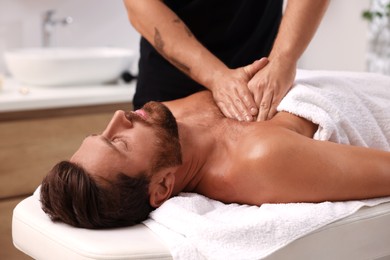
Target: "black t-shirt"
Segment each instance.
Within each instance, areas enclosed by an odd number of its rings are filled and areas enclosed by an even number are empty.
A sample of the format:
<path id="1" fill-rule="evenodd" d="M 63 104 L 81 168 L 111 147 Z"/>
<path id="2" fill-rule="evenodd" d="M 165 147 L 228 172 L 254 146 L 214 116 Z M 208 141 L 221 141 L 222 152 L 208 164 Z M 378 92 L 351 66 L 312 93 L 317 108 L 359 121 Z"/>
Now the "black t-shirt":
<path id="1" fill-rule="evenodd" d="M 235 68 L 250 64 L 255 60 L 268 55 L 271 49 L 278 30 L 282 14 L 283 0 L 164 0 L 165 4 L 173 10 L 184 22 L 199 41 L 230 68 Z M 140 50 L 139 72 L 134 103 L 134 107 L 138 108 L 150 100 L 159 101 L 171 100 L 183 97 L 204 89 L 204 88 L 177 69 L 161 56 L 157 52 L 152 45 L 141 37 Z"/>

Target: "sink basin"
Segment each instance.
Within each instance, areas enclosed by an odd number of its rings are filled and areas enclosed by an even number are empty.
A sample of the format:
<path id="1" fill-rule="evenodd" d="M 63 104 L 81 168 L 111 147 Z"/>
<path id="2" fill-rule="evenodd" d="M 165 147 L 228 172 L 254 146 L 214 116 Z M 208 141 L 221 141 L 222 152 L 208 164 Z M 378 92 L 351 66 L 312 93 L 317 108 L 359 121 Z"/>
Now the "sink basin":
<path id="1" fill-rule="evenodd" d="M 28 85 L 51 86 L 84 85 L 91 85 L 108 83 L 117 80 L 123 72 L 129 70 L 135 56 L 133 51 L 127 49 L 115 48 L 97 48 L 38 48 L 22 49 L 7 51 L 4 56 L 7 67 L 12 76 L 19 82 Z"/>

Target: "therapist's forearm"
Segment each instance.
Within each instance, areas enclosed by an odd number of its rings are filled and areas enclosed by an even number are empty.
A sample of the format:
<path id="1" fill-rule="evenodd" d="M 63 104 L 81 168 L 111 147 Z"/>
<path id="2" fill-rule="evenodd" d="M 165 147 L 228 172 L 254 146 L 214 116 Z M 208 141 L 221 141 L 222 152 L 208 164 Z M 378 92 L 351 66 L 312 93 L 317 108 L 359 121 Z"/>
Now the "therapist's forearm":
<path id="1" fill-rule="evenodd" d="M 160 0 L 124 0 L 128 12 L 129 20 L 137 31 L 152 44 L 159 53 L 171 63 L 183 72 L 199 83 L 208 88 L 211 89 L 217 77 L 227 73 L 228 69 L 223 63 L 203 46 L 194 36 L 181 19 Z M 213 71 L 213 73 L 208 72 Z"/>
<path id="2" fill-rule="evenodd" d="M 270 62 L 274 59 L 279 59 L 286 63 L 286 65 L 295 65 L 311 41 L 320 23 L 329 4 L 329 0 L 288 0 L 287 6 L 273 47 L 269 56 Z"/>

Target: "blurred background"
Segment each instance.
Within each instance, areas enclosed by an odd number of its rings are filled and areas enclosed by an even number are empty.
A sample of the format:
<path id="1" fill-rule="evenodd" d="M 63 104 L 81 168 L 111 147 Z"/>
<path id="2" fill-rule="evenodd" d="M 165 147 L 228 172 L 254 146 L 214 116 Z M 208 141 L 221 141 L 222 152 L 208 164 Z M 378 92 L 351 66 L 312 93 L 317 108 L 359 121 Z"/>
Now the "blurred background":
<path id="1" fill-rule="evenodd" d="M 44 12 L 51 9 L 56 11 L 55 17 L 62 18 L 69 16 L 73 18 L 73 22 L 66 26 L 56 26 L 54 34 L 54 45 L 59 46 L 111 46 L 131 48 L 137 51 L 139 35 L 129 24 L 122 0 L 66 0 L 0 0 L 0 57 L 5 50 L 14 48 L 27 47 L 38 47 L 42 45 L 41 21 Z M 328 11 L 313 41 L 300 61 L 300 68 L 321 69 L 353 70 L 360 71 L 365 70 L 365 56 L 367 48 L 367 33 L 368 25 L 367 21 L 363 20 L 361 14 L 363 10 L 369 8 L 370 0 L 345 0 L 341 1 L 331 1 Z M 0 58 L 0 72 L 5 72 L 4 60 Z"/>

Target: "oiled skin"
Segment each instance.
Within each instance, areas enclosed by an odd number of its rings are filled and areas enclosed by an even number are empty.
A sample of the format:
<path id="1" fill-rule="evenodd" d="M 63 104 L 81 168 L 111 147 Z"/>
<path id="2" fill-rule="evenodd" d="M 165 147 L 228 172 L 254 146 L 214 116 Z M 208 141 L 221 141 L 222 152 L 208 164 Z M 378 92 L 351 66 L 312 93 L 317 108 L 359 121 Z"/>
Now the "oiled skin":
<path id="1" fill-rule="evenodd" d="M 166 103 L 178 120 L 184 159 L 184 165 L 178 169 L 175 175 L 174 195 L 181 191 L 192 191 L 228 203 L 232 202 L 259 205 L 265 203 L 307 202 L 334 201 L 379 197 L 390 195 L 390 152 L 315 140 L 311 139 L 317 128 L 313 123 L 288 113 L 279 113 L 271 121 L 246 123 L 224 118 L 214 104 L 209 92 L 205 91 L 183 99 Z"/>

